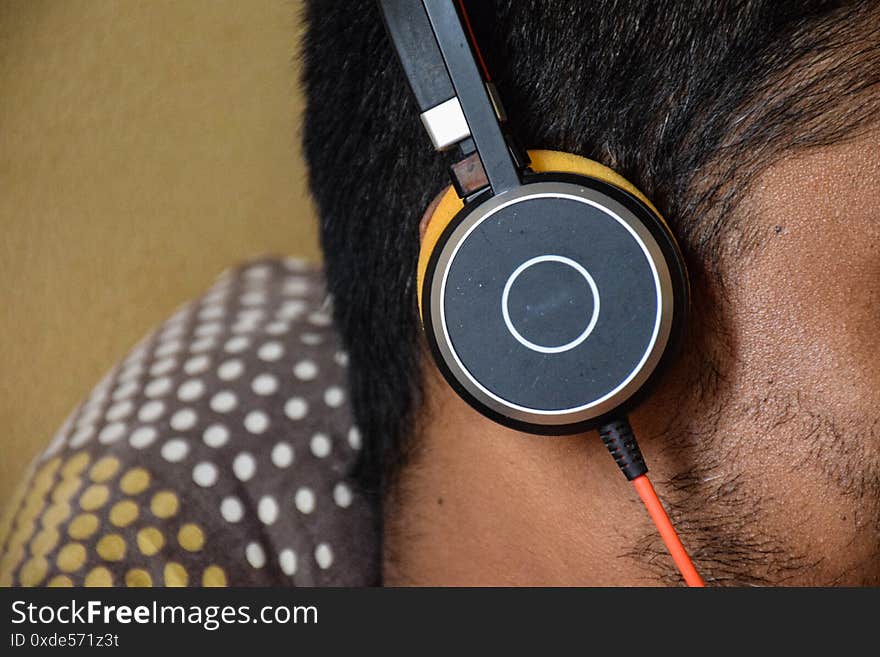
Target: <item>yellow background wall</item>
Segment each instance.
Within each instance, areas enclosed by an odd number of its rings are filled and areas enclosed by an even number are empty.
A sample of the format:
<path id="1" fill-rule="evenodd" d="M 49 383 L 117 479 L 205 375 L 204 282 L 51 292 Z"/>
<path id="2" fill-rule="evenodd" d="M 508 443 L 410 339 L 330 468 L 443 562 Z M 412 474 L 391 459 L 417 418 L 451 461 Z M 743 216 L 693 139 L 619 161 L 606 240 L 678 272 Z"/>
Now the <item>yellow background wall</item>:
<path id="1" fill-rule="evenodd" d="M 0 508 L 25 468 L 80 399 L 135 342 L 181 303 L 202 291 L 221 270 L 245 258 L 268 252 L 318 257 L 317 241 L 298 144 L 301 101 L 296 58 L 300 7 L 299 0 L 1 0 L 0 5 L 0 473 Z"/>

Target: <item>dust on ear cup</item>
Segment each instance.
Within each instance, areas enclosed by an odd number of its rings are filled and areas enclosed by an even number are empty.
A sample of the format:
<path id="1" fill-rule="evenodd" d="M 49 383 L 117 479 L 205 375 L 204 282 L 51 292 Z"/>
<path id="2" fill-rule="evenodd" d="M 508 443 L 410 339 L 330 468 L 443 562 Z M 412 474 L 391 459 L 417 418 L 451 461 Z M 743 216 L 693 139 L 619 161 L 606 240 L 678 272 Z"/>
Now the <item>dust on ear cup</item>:
<path id="1" fill-rule="evenodd" d="M 430 347 L 447 381 L 471 405 L 502 424 L 536 433 L 570 433 L 590 428 L 606 417 L 631 405 L 668 359 L 687 306 L 687 279 L 674 240 L 658 212 L 634 186 L 606 167 L 574 155 L 549 151 L 530 151 L 533 171 L 519 188 L 464 207 L 452 189 L 441 199 L 424 233 L 418 267 L 419 306 Z"/>

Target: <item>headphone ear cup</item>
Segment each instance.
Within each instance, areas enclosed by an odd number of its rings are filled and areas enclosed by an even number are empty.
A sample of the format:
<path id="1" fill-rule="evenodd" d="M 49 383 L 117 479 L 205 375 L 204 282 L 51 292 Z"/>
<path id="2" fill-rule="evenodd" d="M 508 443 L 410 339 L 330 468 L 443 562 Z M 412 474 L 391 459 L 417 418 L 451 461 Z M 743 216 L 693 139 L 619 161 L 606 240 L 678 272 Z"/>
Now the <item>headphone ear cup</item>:
<path id="1" fill-rule="evenodd" d="M 567 153 L 532 151 L 532 171 L 525 173 L 522 185 L 500 195 L 484 194 L 465 206 L 451 188 L 440 197 L 424 227 L 418 265 L 419 309 L 427 340 L 441 373 L 460 396 L 483 414 L 507 426 L 533 433 L 558 434 L 585 430 L 633 406 L 671 357 L 685 318 L 688 296 L 686 271 L 672 235 L 656 208 L 630 182 L 598 163 Z"/>

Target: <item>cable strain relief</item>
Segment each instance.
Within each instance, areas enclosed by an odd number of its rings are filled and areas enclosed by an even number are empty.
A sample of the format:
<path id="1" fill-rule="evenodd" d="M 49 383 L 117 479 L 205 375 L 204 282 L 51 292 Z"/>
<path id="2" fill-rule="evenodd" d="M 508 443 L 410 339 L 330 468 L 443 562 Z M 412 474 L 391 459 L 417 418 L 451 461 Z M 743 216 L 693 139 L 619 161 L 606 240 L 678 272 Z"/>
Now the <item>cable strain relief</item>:
<path id="1" fill-rule="evenodd" d="M 599 433 L 606 447 L 626 477 L 630 481 L 644 474 L 648 471 L 633 431 L 626 418 L 612 421 L 599 427 Z"/>

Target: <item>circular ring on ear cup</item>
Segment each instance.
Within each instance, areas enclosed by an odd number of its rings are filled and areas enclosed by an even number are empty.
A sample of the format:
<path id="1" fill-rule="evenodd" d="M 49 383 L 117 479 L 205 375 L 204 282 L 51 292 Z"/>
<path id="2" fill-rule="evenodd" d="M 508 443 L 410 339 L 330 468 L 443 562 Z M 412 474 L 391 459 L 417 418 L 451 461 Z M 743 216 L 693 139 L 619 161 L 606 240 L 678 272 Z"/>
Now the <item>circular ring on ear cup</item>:
<path id="1" fill-rule="evenodd" d="M 444 377 L 468 403 L 497 422 L 532 433 L 571 433 L 591 428 L 606 418 L 630 407 L 668 359 L 682 325 L 687 304 L 687 277 L 673 238 L 658 212 L 630 183 L 601 165 L 569 154 L 538 151 L 530 153 L 533 168 L 558 172 L 528 174 L 522 186 L 500 195 L 479 199 L 463 209 L 454 192 L 443 197 L 425 232 L 419 264 L 420 308 L 428 341 Z"/>

